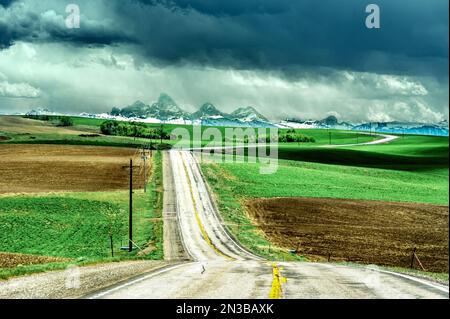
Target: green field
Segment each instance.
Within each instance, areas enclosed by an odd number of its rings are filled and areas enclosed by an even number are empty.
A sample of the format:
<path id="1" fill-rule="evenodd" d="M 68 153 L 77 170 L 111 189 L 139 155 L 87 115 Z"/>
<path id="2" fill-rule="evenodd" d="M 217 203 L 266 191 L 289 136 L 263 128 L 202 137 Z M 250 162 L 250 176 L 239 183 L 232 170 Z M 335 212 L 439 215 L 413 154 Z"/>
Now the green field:
<path id="1" fill-rule="evenodd" d="M 21 253 L 35 255 L 68 258 L 67 263 L 23 266 L 10 269 L 6 268 L 0 268 L 0 278 L 36 271 L 48 270 L 57 267 L 64 267 L 69 263 L 89 263 L 101 261 L 113 261 L 134 258 L 163 259 L 162 230 L 162 177 L 161 154 L 157 153 L 154 157 L 154 170 L 146 193 L 142 190 L 135 190 L 133 204 L 133 239 L 140 249 L 135 248 L 132 253 L 120 250 L 121 246 L 128 246 L 128 191 L 72 193 L 15 196 L 0 198 L 0 252 Z M 111 254 L 110 241 L 110 234 L 113 239 L 114 259 Z M 145 250 L 145 254 L 138 254 L 141 249 Z"/>
<path id="2" fill-rule="evenodd" d="M 448 162 L 448 137 L 405 136 L 389 144 L 328 149 L 308 146 L 280 145 L 278 168 L 277 173 L 266 175 L 260 174 L 260 163 L 224 163 L 202 162 L 202 169 L 210 185 L 217 197 L 219 208 L 232 233 L 248 248 L 262 255 L 274 258 L 285 258 L 287 253 L 275 254 L 273 246 L 269 254 L 269 244 L 262 234 L 255 228 L 245 214 L 242 204 L 247 199 L 270 197 L 321 197 L 414 202 L 448 205 L 449 195 L 448 183 L 449 179 Z"/>

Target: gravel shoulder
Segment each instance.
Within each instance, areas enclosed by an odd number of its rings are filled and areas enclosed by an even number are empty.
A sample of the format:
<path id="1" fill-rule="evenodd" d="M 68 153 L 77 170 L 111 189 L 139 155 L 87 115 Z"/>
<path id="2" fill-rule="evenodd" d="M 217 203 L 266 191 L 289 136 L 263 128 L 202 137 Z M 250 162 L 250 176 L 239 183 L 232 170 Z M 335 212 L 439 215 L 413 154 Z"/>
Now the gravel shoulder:
<path id="1" fill-rule="evenodd" d="M 169 263 L 162 261 L 124 261 L 80 267 L 69 268 L 61 271 L 55 271 L 14 278 L 4 281 L 0 281 L 0 299 L 70 299 L 79 298 L 88 294 L 121 282 L 131 278 L 166 266 Z"/>

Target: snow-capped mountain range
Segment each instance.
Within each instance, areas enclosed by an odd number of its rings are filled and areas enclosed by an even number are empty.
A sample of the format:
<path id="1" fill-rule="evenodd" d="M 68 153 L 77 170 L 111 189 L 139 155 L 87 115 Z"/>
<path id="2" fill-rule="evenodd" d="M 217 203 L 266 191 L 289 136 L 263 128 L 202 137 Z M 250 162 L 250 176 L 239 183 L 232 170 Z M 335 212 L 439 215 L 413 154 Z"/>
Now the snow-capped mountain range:
<path id="1" fill-rule="evenodd" d="M 150 105 L 146 104 L 141 101 L 137 101 L 131 105 L 121 108 L 113 108 L 109 115 L 113 117 L 118 117 L 149 122 L 157 122 L 207 125 L 226 126 L 247 126 L 270 127 L 276 126 L 268 120 L 268 119 L 251 106 L 241 107 L 230 113 L 225 113 L 220 111 L 211 103 L 205 103 L 195 112 L 191 113 L 184 111 L 169 95 L 162 93 L 158 100 Z"/>
<path id="2" fill-rule="evenodd" d="M 204 103 L 197 111 L 190 113 L 185 111 L 168 95 L 163 93 L 159 96 L 158 100 L 150 105 L 139 101 L 123 108 L 114 107 L 109 113 L 95 114 L 84 113 L 80 114 L 64 114 L 66 115 L 125 121 L 135 121 L 149 123 L 161 123 L 211 126 L 250 127 L 268 127 L 310 129 L 334 129 L 368 131 L 384 133 L 405 134 L 415 134 L 449 136 L 448 120 L 437 123 L 403 122 L 394 121 L 390 122 L 369 122 L 356 124 L 344 121 L 340 122 L 335 116 L 329 116 L 321 120 L 286 119 L 278 122 L 271 121 L 251 106 L 241 107 L 230 113 L 226 113 L 219 110 L 211 103 Z M 44 108 L 29 111 L 26 115 L 63 115 Z"/>

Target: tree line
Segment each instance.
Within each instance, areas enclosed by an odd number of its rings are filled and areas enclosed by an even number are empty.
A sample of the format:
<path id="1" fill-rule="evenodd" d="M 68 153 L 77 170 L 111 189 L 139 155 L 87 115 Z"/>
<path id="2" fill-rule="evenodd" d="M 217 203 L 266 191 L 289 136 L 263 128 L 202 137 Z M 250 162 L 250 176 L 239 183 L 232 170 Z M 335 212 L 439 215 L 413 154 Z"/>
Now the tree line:
<path id="1" fill-rule="evenodd" d="M 149 128 L 146 124 L 137 122 L 127 122 L 109 121 L 105 121 L 100 125 L 100 129 L 102 134 L 119 136 L 136 137 L 154 139 L 162 139 L 166 140 L 170 139 L 170 135 L 165 132 L 162 126 L 155 128 Z"/>

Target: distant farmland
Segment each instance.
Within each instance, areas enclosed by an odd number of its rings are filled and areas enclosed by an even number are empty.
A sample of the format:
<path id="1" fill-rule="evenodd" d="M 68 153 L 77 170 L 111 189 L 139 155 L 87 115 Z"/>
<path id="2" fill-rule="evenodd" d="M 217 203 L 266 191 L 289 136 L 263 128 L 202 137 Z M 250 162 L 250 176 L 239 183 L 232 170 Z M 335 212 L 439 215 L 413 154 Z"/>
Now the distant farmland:
<path id="1" fill-rule="evenodd" d="M 126 189 L 129 184 L 128 171 L 121 166 L 129 165 L 129 159 L 135 156 L 136 149 L 104 147 L 84 146 L 44 145 L 1 145 L 0 150 L 0 194 L 13 193 L 27 193 L 67 191 L 102 191 Z M 143 187 L 143 175 L 141 171 L 137 171 L 135 175 L 135 183 L 138 188 Z"/>

